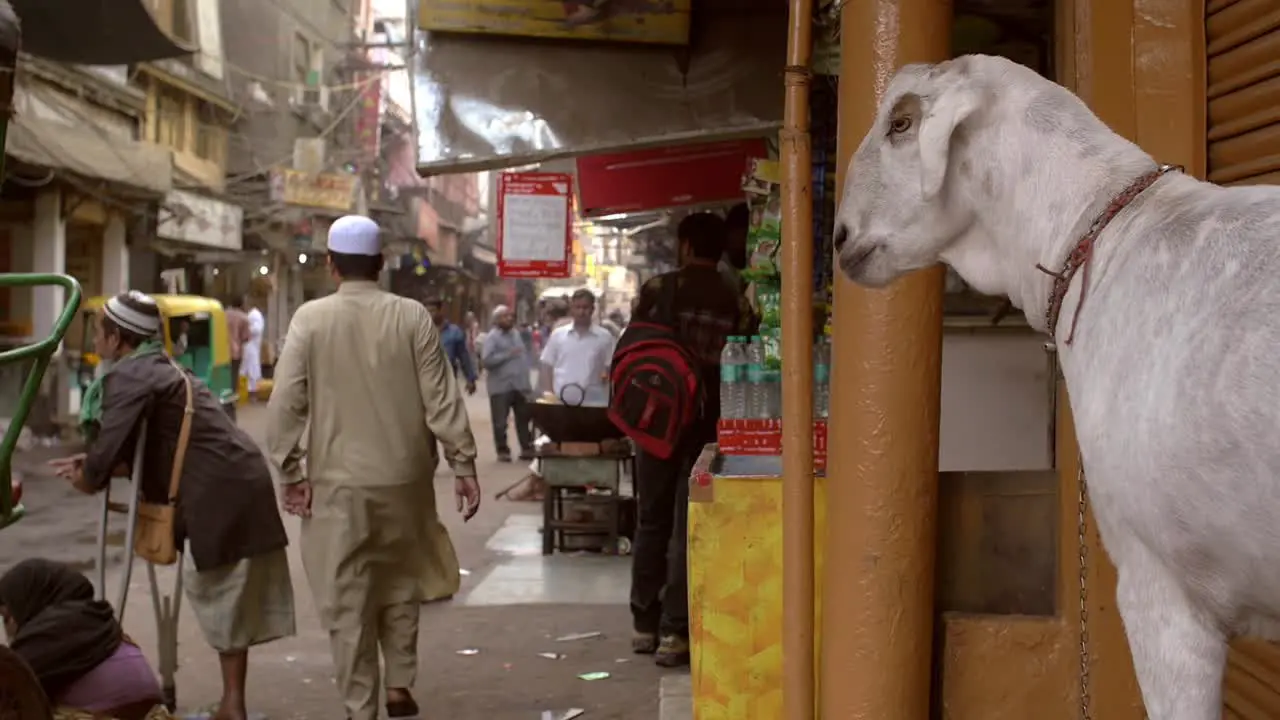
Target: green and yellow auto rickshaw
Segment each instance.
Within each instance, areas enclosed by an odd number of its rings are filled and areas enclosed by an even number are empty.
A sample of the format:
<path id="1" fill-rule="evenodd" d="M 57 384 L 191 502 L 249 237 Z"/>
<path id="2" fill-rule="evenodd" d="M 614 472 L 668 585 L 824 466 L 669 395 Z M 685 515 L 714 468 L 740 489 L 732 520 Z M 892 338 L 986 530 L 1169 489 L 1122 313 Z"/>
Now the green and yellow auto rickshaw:
<path id="1" fill-rule="evenodd" d="M 234 419 L 237 400 L 237 379 L 232 376 L 230 345 L 224 307 L 216 299 L 187 295 L 154 295 L 161 314 L 166 351 L 207 386 Z M 83 336 L 78 378 L 81 389 L 86 389 L 95 376 L 100 360 L 93 351 L 93 336 L 98 313 L 109 298 L 101 296 L 88 299 L 82 304 Z"/>

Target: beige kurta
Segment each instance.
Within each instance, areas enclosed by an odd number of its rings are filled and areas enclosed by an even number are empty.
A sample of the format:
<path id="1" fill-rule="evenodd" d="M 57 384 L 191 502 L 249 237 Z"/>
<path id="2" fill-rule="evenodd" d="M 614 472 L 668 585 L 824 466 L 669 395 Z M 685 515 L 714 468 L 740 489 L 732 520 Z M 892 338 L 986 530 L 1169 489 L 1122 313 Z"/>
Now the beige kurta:
<path id="1" fill-rule="evenodd" d="M 458 558 L 447 529 L 439 519 L 436 496 L 433 488 L 428 487 L 423 500 L 423 519 L 424 551 L 422 557 L 421 578 L 423 601 L 430 602 L 451 597 L 459 591 L 461 582 L 461 573 Z M 432 459 L 432 468 L 438 467 L 438 460 Z"/>
<path id="2" fill-rule="evenodd" d="M 386 293 L 370 282 L 344 282 L 335 294 L 304 304 L 294 315 L 275 372 L 268 435 L 269 455 L 287 481 L 299 479 L 299 446 L 306 446 L 306 473 L 313 486 L 312 517 L 303 521 L 301 553 L 321 623 L 330 631 L 339 680 L 352 720 L 375 717 L 378 687 L 377 650 L 416 634 L 417 615 L 396 607 L 423 601 L 424 577 L 438 548 L 432 541 L 444 530 L 436 515 L 432 482 L 435 468 L 434 439 L 438 438 L 455 473 L 474 475 L 475 446 L 461 394 L 426 308 L 416 301 Z M 413 659 L 387 656 L 386 674 L 389 687 L 412 687 Z"/>

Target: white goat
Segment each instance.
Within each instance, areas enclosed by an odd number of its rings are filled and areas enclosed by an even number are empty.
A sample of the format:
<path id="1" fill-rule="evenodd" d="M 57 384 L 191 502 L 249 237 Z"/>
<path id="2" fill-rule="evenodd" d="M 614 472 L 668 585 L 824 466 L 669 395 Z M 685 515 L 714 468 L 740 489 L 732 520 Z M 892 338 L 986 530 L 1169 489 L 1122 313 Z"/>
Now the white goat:
<path id="1" fill-rule="evenodd" d="M 1214 720 L 1222 715 L 1221 685 L 1229 637 L 1241 634 L 1280 639 L 1280 187 L 1222 188 L 1175 172 L 1165 174 L 1148 154 L 1109 130 L 1076 96 L 1028 69 L 996 56 L 966 56 L 943 64 L 905 66 L 889 84 L 873 125 L 852 159 L 835 229 L 839 263 L 846 276 L 865 286 L 882 287 L 907 272 L 945 261 L 981 293 L 1008 296 L 1038 329 L 1049 330 L 1051 293 L 1066 292 L 1054 335 L 1072 400 L 1079 441 L 1101 537 L 1119 572 L 1118 601 L 1147 710 L 1153 720 Z M 1037 265 L 1057 273 L 1096 225 L 1104 225 L 1087 266 L 1058 280 Z M 1115 199 L 1141 189 L 1127 204 Z"/>

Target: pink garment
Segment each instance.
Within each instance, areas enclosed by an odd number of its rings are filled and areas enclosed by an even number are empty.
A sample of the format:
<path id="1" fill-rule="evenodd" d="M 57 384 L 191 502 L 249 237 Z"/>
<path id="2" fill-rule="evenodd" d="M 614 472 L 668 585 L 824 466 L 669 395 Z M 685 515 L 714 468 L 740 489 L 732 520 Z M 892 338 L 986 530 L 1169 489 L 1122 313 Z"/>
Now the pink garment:
<path id="1" fill-rule="evenodd" d="M 108 711 L 152 699 L 158 704 L 162 702 L 162 692 L 157 678 L 139 647 L 123 641 L 116 652 L 70 686 L 56 702 L 57 706 L 73 708 L 93 713 Z"/>
<path id="2" fill-rule="evenodd" d="M 228 331 L 230 350 L 232 360 L 241 360 L 243 345 L 250 340 L 250 333 L 248 315 L 238 308 L 230 307 L 225 309 L 225 314 Z M 239 379 L 233 379 L 237 384 Z"/>

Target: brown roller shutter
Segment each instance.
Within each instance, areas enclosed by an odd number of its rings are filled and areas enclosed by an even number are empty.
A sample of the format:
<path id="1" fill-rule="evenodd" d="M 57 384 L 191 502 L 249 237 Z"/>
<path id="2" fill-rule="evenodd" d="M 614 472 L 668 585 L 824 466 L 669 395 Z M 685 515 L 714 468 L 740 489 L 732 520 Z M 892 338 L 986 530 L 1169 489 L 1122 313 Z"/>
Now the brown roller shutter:
<path id="1" fill-rule="evenodd" d="M 1280 0 L 1208 0 L 1206 29 L 1208 120 L 1208 169 L 1210 181 L 1225 184 L 1280 184 Z M 1255 640 L 1241 639 L 1233 642 L 1224 683 L 1224 720 L 1266 720 L 1280 716 L 1280 647 Z"/>
<path id="2" fill-rule="evenodd" d="M 1280 647 L 1258 640 L 1241 638 L 1234 642 L 1230 653 L 1224 685 L 1224 720 L 1273 720 L 1280 715 Z"/>
<path id="3" fill-rule="evenodd" d="M 1223 184 L 1280 183 L 1280 0 L 1208 0 L 1206 25 L 1208 97 L 1208 158 L 1209 180 Z"/>

